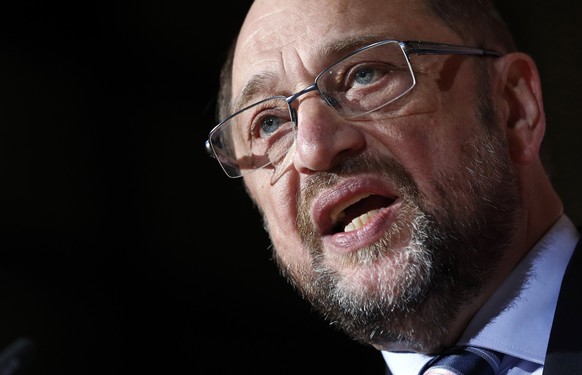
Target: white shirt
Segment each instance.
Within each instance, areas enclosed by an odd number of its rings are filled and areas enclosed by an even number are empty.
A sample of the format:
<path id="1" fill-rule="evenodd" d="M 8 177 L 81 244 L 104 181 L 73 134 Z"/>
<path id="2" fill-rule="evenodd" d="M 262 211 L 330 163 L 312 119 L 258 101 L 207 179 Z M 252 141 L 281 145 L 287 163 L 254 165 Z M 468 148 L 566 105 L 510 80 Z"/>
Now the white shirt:
<path id="1" fill-rule="evenodd" d="M 563 215 L 517 266 L 499 288 L 475 315 L 457 343 L 459 345 L 469 345 L 492 349 L 511 356 L 502 361 L 500 375 L 541 375 L 553 319 L 563 275 L 580 235 L 570 219 Z M 416 374 L 431 357 L 426 355 L 414 353 L 381 352 L 393 375 L 407 375 Z"/>

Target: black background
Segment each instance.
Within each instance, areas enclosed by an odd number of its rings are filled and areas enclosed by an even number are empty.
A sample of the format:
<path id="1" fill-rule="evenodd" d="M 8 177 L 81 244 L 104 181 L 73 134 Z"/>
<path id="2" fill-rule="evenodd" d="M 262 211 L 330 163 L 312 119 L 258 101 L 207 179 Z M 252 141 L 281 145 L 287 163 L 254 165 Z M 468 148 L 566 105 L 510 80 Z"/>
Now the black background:
<path id="1" fill-rule="evenodd" d="M 228 44 L 241 22 L 250 1 L 202 3 L 171 0 L 123 1 L 35 1 L 3 2 L 0 13 L 0 349 L 22 337 L 30 337 L 38 348 L 27 374 L 213 374 L 269 372 L 279 374 L 382 373 L 383 363 L 379 352 L 351 341 L 315 316 L 279 276 L 271 260 L 266 235 L 238 180 L 228 180 L 202 147 L 213 124 L 218 72 Z M 553 166 L 549 170 L 571 218 L 582 224 L 580 161 L 582 134 L 580 120 L 582 77 L 580 71 L 582 9 L 578 2 L 536 2 L 509 0 L 500 3 L 522 50 L 537 58 L 544 87 L 548 121 L 546 154 Z"/>

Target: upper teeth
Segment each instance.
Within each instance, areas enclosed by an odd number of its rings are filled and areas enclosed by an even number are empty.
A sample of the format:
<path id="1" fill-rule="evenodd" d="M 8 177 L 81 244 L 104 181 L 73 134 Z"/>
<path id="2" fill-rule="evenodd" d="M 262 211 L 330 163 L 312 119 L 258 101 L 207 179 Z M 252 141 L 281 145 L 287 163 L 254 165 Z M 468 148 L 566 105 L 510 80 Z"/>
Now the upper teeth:
<path id="1" fill-rule="evenodd" d="M 350 200 L 345 202 L 341 205 L 334 208 L 331 213 L 330 215 L 332 222 L 332 223 L 336 223 L 337 221 L 345 216 L 344 210 L 351 205 L 361 200 L 370 196 L 370 194 L 369 194 L 361 196 L 355 197 Z"/>
<path id="2" fill-rule="evenodd" d="M 362 227 L 377 214 L 379 210 L 378 209 L 374 209 L 355 218 L 344 228 L 344 232 L 352 231 L 358 229 Z"/>

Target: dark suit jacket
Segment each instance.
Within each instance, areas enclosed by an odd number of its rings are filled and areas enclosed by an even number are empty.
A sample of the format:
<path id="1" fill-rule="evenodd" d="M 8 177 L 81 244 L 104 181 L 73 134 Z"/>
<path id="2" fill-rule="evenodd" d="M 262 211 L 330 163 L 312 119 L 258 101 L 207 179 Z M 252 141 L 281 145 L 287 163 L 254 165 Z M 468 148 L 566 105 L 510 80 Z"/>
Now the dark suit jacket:
<path id="1" fill-rule="evenodd" d="M 543 375 L 582 375 L 582 239 L 577 245 L 565 273 L 562 283 L 551 332 L 544 367 Z M 385 375 L 391 375 L 391 372 L 387 369 Z"/>
<path id="2" fill-rule="evenodd" d="M 547 351 L 543 375 L 582 375 L 582 269 L 582 239 L 577 245 L 563 279 Z"/>

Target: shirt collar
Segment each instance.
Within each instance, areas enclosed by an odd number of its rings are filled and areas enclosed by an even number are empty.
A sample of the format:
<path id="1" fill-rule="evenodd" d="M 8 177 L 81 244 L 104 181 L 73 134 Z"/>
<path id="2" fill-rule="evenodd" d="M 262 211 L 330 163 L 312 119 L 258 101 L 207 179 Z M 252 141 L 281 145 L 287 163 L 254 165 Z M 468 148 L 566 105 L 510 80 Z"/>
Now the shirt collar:
<path id="1" fill-rule="evenodd" d="M 512 356 L 536 363 L 543 364 L 553 318 L 563 275 L 580 235 L 571 221 L 564 214 L 534 247 L 472 319 L 457 345 L 470 345 L 493 349 Z M 385 360 L 394 374 L 409 374 L 412 369 L 419 369 L 432 357 L 415 353 L 399 353 L 382 351 Z M 527 329 L 524 329 L 524 322 L 527 322 Z"/>

